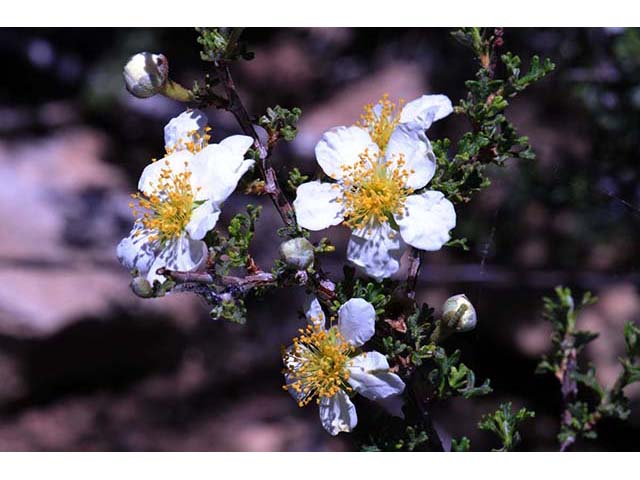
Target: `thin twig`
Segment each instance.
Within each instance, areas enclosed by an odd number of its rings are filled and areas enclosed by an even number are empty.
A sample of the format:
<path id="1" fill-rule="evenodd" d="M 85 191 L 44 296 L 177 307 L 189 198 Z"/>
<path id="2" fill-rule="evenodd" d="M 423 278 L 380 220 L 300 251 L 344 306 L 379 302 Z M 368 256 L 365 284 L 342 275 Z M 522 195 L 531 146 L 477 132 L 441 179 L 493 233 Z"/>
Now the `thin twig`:
<path id="1" fill-rule="evenodd" d="M 561 384 L 562 404 L 563 412 L 561 418 L 561 426 L 570 427 L 572 422 L 572 415 L 569 409 L 570 404 L 574 402 L 578 392 L 577 383 L 573 376 L 577 369 L 577 352 L 573 344 L 572 332 L 566 331 L 563 342 L 570 342 L 570 346 L 563 351 L 564 356 L 560 371 L 556 374 Z M 566 451 L 575 441 L 575 437 L 569 436 L 561 443 L 560 450 L 562 452 Z"/>
<path id="2" fill-rule="evenodd" d="M 210 286 L 229 287 L 220 292 L 235 295 L 248 293 L 251 289 L 266 286 L 274 286 L 285 282 L 305 286 L 311 286 L 322 300 L 331 302 L 335 299 L 335 284 L 318 272 L 310 275 L 306 271 L 302 270 L 295 272 L 287 272 L 280 276 L 259 270 L 244 277 L 226 275 L 222 276 L 216 276 L 206 272 L 194 272 L 170 270 L 166 268 L 159 268 L 157 273 L 173 280 L 177 285 L 181 285 L 183 291 L 193 288 L 200 291 L 203 286 Z"/>
<path id="3" fill-rule="evenodd" d="M 171 279 L 178 284 L 192 283 L 203 284 L 215 284 L 225 286 L 230 286 L 253 287 L 266 285 L 275 283 L 278 278 L 271 273 L 259 271 L 253 274 L 244 277 L 228 276 L 217 276 L 204 272 L 191 272 L 171 270 L 165 268 L 161 268 L 156 272 L 160 275 L 163 275 Z"/>
<path id="4" fill-rule="evenodd" d="M 259 159 L 258 166 L 262 176 L 265 181 L 265 191 L 271 198 L 284 223 L 288 226 L 295 226 L 295 217 L 293 214 L 293 209 L 291 205 L 284 195 L 278 182 L 276 173 L 272 166 L 268 163 L 269 149 L 263 143 L 254 127 L 250 116 L 244 106 L 239 96 L 230 72 L 228 65 L 222 61 L 217 61 L 215 64 L 217 73 L 223 87 L 227 96 L 227 104 L 223 107 L 234 115 L 244 133 L 254 139 L 254 146 L 258 153 Z"/>
<path id="5" fill-rule="evenodd" d="M 407 296 L 412 299 L 415 299 L 417 282 L 422 264 L 422 251 L 419 250 L 413 247 L 410 247 L 409 252 L 409 259 L 410 263 L 408 271 L 406 290 L 407 288 Z"/>
<path id="6" fill-rule="evenodd" d="M 408 387 L 408 396 L 410 401 L 410 405 L 414 406 L 416 411 L 419 415 L 419 420 L 422 425 L 423 426 L 428 437 L 428 441 L 431 451 L 445 451 L 440 437 L 433 424 L 432 418 L 427 407 L 428 399 L 425 401 L 411 383 Z"/>
<path id="7" fill-rule="evenodd" d="M 178 284 L 188 283 L 207 284 L 211 284 L 215 281 L 213 276 L 205 272 L 199 272 L 177 271 L 172 270 L 162 267 L 155 272 L 159 275 L 162 275 L 172 280 Z"/>
<path id="8" fill-rule="evenodd" d="M 280 187 L 275 171 L 268 161 L 273 145 L 271 141 L 267 146 L 262 141 L 256 131 L 250 116 L 244 106 L 236 88 L 228 66 L 224 61 L 215 61 L 215 68 L 228 100 L 222 107 L 233 114 L 245 134 L 253 138 L 255 147 L 259 157 L 258 167 L 265 182 L 265 192 L 269 194 L 276 209 L 285 225 L 291 227 L 296 225 L 295 216 L 293 208 Z M 326 300 L 333 300 L 335 296 L 335 283 L 324 274 L 320 272 L 314 276 L 314 283 L 318 293 Z"/>

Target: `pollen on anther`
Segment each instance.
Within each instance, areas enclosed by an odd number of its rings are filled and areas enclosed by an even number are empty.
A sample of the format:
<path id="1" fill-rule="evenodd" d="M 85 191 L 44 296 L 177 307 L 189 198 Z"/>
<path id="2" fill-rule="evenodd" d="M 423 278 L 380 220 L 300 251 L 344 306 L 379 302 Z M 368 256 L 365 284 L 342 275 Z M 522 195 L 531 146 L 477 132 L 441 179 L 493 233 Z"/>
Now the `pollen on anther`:
<path id="1" fill-rule="evenodd" d="M 355 229 L 368 228 L 378 224 L 386 222 L 395 215 L 401 215 L 404 210 L 404 202 L 410 191 L 405 187 L 409 174 L 402 166 L 404 162 L 404 156 L 400 154 L 397 158 L 387 159 L 381 162 L 378 154 L 371 154 L 366 149 L 360 156 L 360 160 L 346 170 L 341 183 L 343 194 L 339 201 L 345 208 L 345 221 L 350 227 Z"/>
<path id="2" fill-rule="evenodd" d="M 341 390 L 348 390 L 346 382 L 349 376 L 348 367 L 353 348 L 344 339 L 337 328 L 333 327 L 329 330 L 325 330 L 319 325 L 309 325 L 306 329 L 302 330 L 301 335 L 294 340 L 292 346 L 283 352 L 283 359 L 286 367 L 285 371 L 288 381 L 284 388 L 293 390 L 298 395 L 298 406 L 304 406 L 314 399 L 318 402 L 322 397 L 332 397 Z"/>
<path id="3" fill-rule="evenodd" d="M 142 193 L 131 194 L 132 199 L 137 200 L 137 205 L 133 202 L 129 204 L 134 216 L 139 219 L 144 228 L 156 232 L 148 238 L 152 241 L 159 240 L 163 242 L 177 237 L 183 233 L 191 218 L 194 202 L 194 193 L 192 189 L 190 180 L 191 174 L 186 165 L 184 171 L 175 173 L 169 167 L 169 162 L 165 161 L 166 167 L 161 170 L 158 180 L 151 185 L 151 191 L 146 194 Z M 138 206 L 146 210 L 140 218 L 136 207 Z"/>

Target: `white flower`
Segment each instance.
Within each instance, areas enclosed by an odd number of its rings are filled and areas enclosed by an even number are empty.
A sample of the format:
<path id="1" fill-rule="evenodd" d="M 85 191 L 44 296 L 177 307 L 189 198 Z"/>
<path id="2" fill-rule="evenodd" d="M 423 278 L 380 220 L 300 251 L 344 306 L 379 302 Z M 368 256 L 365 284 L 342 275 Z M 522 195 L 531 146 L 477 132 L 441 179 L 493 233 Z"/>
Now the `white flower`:
<path id="1" fill-rule="evenodd" d="M 147 52 L 140 52 L 131 57 L 123 69 L 123 75 L 127 90 L 133 95 L 139 98 L 148 98 L 160 92 L 168 79 L 168 62 L 166 57 L 161 54 L 154 54 Z"/>
<path id="2" fill-rule="evenodd" d="M 164 277 L 156 273 L 159 268 L 164 267 L 174 270 L 187 271 L 198 270 L 206 264 L 207 248 L 203 238 L 216 224 L 220 214 L 220 206 L 234 191 L 241 176 L 254 164 L 253 160 L 244 160 L 244 155 L 253 142 L 250 137 L 241 135 L 228 137 L 219 144 L 208 144 L 208 136 L 202 136 L 203 141 L 194 149 L 194 132 L 191 128 L 182 131 L 182 137 L 175 136 L 183 114 L 170 122 L 165 131 L 170 130 L 169 140 L 174 143 L 165 147 L 171 152 L 162 159 L 148 165 L 142 173 L 138 186 L 140 192 L 132 195 L 139 205 L 130 204 L 137 219 L 129 236 L 123 239 L 117 247 L 117 254 L 121 263 L 131 270 L 135 269 L 152 284 L 154 280 L 164 281 Z M 198 123 L 203 118 L 206 125 L 206 116 L 197 112 Z M 142 212 L 138 214 L 137 208 L 141 208 Z"/>
<path id="3" fill-rule="evenodd" d="M 425 132 L 433 122 L 453 112 L 450 100 L 445 95 L 425 95 L 405 105 L 400 111 L 385 96 L 376 106 L 368 105 L 358 124 L 350 127 L 337 127 L 325 133 L 315 149 L 316 157 L 320 168 L 337 183 L 308 182 L 299 186 L 294 204 L 298 223 L 309 230 L 321 230 L 344 222 L 353 230 L 347 253 L 349 260 L 375 279 L 387 278 L 399 270 L 399 259 L 407 244 L 421 250 L 435 251 L 441 248 L 450 238 L 449 232 L 456 226 L 456 215 L 453 205 L 438 191 L 414 192 L 425 187 L 435 174 L 436 160 Z"/>
<path id="4" fill-rule="evenodd" d="M 405 385 L 400 377 L 390 371 L 386 357 L 375 351 L 357 354 L 357 349 L 373 336 L 375 327 L 375 309 L 369 302 L 360 298 L 351 299 L 339 308 L 337 324 L 325 329 L 326 319 L 318 300 L 313 297 L 306 311 L 308 326 L 283 353 L 286 384 L 284 388 L 288 390 L 302 407 L 315 398 L 318 405 L 322 425 L 332 435 L 350 431 L 357 425 L 357 416 L 354 404 L 350 400 L 348 393 L 354 391 L 372 400 L 386 403 L 403 392 Z"/>

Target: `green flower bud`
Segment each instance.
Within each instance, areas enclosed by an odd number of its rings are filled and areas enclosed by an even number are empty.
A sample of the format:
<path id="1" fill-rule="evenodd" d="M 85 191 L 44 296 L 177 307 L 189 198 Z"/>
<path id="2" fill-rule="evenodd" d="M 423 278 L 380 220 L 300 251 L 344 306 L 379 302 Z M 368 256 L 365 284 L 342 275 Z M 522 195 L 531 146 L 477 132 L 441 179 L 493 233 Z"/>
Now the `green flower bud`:
<path id="1" fill-rule="evenodd" d="M 458 332 L 466 332 L 474 329 L 477 323 L 477 315 L 473 305 L 464 294 L 459 294 L 451 297 L 446 300 L 443 306 L 443 312 L 442 319 L 448 327 Z"/>
<path id="2" fill-rule="evenodd" d="M 147 52 L 140 52 L 131 57 L 125 66 L 123 72 L 126 88 L 133 95 L 138 98 L 147 98 L 162 92 L 168 79 L 168 60 L 163 54 L 154 54 Z"/>
<path id="3" fill-rule="evenodd" d="M 140 276 L 134 278 L 131 282 L 131 288 L 134 293 L 138 296 L 142 298 L 149 298 L 153 296 L 153 289 L 149 281 L 145 278 Z"/>
<path id="4" fill-rule="evenodd" d="M 280 254 L 282 258 L 287 264 L 300 270 L 304 270 L 313 264 L 314 258 L 314 246 L 305 238 L 299 237 L 283 242 L 280 246 Z"/>

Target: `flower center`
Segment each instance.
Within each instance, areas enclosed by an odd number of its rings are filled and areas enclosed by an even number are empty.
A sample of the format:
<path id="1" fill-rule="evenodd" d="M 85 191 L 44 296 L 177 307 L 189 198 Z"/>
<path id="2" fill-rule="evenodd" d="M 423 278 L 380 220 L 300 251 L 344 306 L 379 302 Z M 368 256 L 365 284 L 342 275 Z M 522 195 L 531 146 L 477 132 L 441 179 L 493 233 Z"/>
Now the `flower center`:
<path id="1" fill-rule="evenodd" d="M 379 161 L 379 156 L 370 154 L 367 150 L 360 155 L 360 160 L 351 166 L 347 165 L 342 167 L 343 175 L 342 186 L 344 195 L 337 201 L 343 204 L 345 211 L 345 222 L 353 229 L 360 229 L 389 221 L 395 215 L 402 216 L 404 212 L 404 205 L 406 197 L 412 193 L 412 189 L 405 187 L 407 179 L 411 172 L 404 168 L 405 162 L 403 154 L 396 160 Z M 340 188 L 338 183 L 335 188 Z"/>
<path id="2" fill-rule="evenodd" d="M 140 218 L 144 228 L 158 232 L 150 236 L 150 241 L 158 240 L 163 243 L 176 238 L 184 231 L 191 218 L 194 206 L 194 193 L 190 183 L 191 172 L 186 169 L 187 163 L 183 172 L 173 173 L 166 162 L 167 167 L 162 169 L 160 176 L 150 195 L 136 193 L 131 196 L 138 201 L 139 206 L 147 210 Z M 134 216 L 139 216 L 132 202 L 129 206 L 133 209 Z"/>
<path id="3" fill-rule="evenodd" d="M 376 105 L 369 104 L 364 107 L 364 113 L 360 115 L 360 119 L 356 124 L 368 131 L 372 139 L 378 146 L 381 152 L 384 152 L 391 136 L 400 121 L 400 114 L 404 101 L 400 100 L 397 105 L 388 99 L 389 94 L 384 94 L 382 98 L 378 101 Z"/>
<path id="4" fill-rule="evenodd" d="M 321 326 L 311 325 L 300 331 L 301 335 L 293 340 L 293 344 L 289 350 L 283 351 L 283 357 L 286 368 L 283 373 L 288 377 L 288 384 L 283 387 L 285 390 L 291 388 L 297 393 L 299 406 L 307 405 L 314 397 L 319 404 L 321 397 L 332 397 L 341 390 L 351 391 L 351 387 L 346 383 L 349 378 L 348 366 L 353 348 L 344 338 L 335 326 L 326 331 Z"/>

